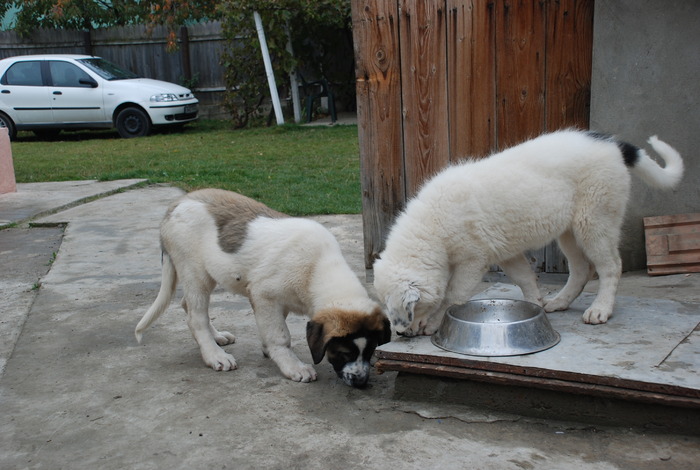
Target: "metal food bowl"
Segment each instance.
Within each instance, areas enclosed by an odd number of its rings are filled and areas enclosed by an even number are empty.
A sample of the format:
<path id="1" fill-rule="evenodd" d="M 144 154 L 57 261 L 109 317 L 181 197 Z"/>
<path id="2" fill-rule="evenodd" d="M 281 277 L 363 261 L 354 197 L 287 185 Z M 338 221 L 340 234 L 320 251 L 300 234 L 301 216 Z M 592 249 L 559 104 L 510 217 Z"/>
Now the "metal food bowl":
<path id="1" fill-rule="evenodd" d="M 431 339 L 436 346 L 445 350 L 461 354 L 479 356 L 508 356 L 528 354 L 551 348 L 560 341 L 560 336 L 552 327 L 542 307 L 527 301 L 499 299 L 488 299 L 484 300 L 473 300 L 461 305 L 455 305 L 448 308 L 438 330 Z"/>

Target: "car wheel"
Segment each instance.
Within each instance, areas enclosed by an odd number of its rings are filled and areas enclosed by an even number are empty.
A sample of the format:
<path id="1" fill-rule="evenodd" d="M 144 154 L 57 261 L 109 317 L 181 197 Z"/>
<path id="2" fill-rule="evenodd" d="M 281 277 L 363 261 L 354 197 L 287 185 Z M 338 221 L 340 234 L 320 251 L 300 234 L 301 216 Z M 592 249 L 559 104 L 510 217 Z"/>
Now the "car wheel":
<path id="1" fill-rule="evenodd" d="M 7 128 L 10 140 L 15 140 L 17 131 L 14 122 L 4 113 L 0 112 L 0 128 Z"/>
<path id="2" fill-rule="evenodd" d="M 117 130 L 122 138 L 130 138 L 146 136 L 150 133 L 151 127 L 151 123 L 147 114 L 139 108 L 131 107 L 123 109 L 117 116 L 116 123 Z"/>

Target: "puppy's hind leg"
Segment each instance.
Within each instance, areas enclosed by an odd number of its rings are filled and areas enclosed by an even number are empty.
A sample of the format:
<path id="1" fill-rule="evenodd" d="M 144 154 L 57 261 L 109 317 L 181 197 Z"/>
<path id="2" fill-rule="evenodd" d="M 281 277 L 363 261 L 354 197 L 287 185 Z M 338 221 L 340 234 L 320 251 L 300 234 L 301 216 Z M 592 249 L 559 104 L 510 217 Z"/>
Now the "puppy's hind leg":
<path id="1" fill-rule="evenodd" d="M 588 257 L 594 265 L 599 277 L 599 284 L 597 296 L 589 308 L 584 312 L 583 317 L 584 323 L 593 324 L 605 323 L 612 314 L 614 306 L 617 289 L 621 275 L 622 269 L 622 263 L 619 254 L 616 236 L 608 238 L 602 238 L 587 248 L 586 252 Z"/>
<path id="2" fill-rule="evenodd" d="M 285 312 L 279 304 L 271 299 L 249 292 L 249 296 L 262 342 L 264 354 L 275 362 L 284 376 L 296 382 L 309 382 L 317 380 L 317 373 L 312 366 L 301 361 L 291 349 L 291 336 L 285 320 Z"/>
<path id="3" fill-rule="evenodd" d="M 543 302 L 542 296 L 537 283 L 537 278 L 526 258 L 524 254 L 520 254 L 505 261 L 500 261 L 499 264 L 505 273 L 515 284 L 519 286 L 524 296 L 524 300 L 542 306 Z"/>
<path id="4" fill-rule="evenodd" d="M 581 293 L 586 284 L 591 278 L 595 271 L 582 250 L 578 245 L 576 239 L 571 231 L 567 231 L 559 237 L 558 244 L 562 252 L 566 257 L 569 267 L 569 276 L 565 285 L 554 297 L 546 301 L 544 307 L 546 312 L 566 310 L 570 305 Z"/>
<path id="5" fill-rule="evenodd" d="M 188 325 L 198 345 L 205 364 L 217 371 L 226 371 L 236 369 L 237 365 L 233 356 L 225 352 L 219 345 L 219 341 L 227 337 L 217 338 L 218 333 L 211 324 L 208 312 L 210 295 L 215 285 L 214 281 L 208 276 L 204 275 L 197 280 L 193 279 L 183 280 L 184 294 L 182 305 L 187 314 Z"/>

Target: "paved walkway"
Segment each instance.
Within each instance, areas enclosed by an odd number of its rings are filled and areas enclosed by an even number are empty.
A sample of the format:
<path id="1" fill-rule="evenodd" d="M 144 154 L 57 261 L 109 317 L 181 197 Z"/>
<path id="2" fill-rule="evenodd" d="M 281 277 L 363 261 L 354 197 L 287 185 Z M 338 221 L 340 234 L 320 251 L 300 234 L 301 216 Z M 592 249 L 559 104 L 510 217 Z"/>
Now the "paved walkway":
<path id="1" fill-rule="evenodd" d="M 221 374 L 205 367 L 176 301 L 146 333 L 143 346 L 136 343 L 132 330 L 155 297 L 161 280 L 158 226 L 167 205 L 181 193 L 169 186 L 139 186 L 140 181 L 130 181 L 21 184 L 18 193 L 0 196 L 0 221 L 21 224 L 0 231 L 0 360 L 0 468 L 63 469 L 261 468 L 308 469 L 398 468 L 403 469 L 678 469 L 693 468 L 700 458 L 700 435 L 699 429 L 674 429 L 670 411 L 603 399 L 557 396 L 525 389 L 497 387 L 390 372 L 372 375 L 367 390 L 351 389 L 338 380 L 328 362 L 317 365 L 318 382 L 298 385 L 282 377 L 273 363 L 262 356 L 252 311 L 246 300 L 217 290 L 210 305 L 214 323 L 232 329 L 239 340 L 226 349 L 237 357 L 239 370 Z M 700 302 L 697 275 L 649 278 L 644 273 L 627 273 L 619 295 L 672 299 L 690 304 Z M 317 217 L 337 236 L 352 267 L 363 278 L 361 217 L 355 215 Z M 294 347 L 302 359 L 311 360 L 304 336 L 305 319 L 289 317 Z M 680 410 L 691 417 L 696 410 Z"/>

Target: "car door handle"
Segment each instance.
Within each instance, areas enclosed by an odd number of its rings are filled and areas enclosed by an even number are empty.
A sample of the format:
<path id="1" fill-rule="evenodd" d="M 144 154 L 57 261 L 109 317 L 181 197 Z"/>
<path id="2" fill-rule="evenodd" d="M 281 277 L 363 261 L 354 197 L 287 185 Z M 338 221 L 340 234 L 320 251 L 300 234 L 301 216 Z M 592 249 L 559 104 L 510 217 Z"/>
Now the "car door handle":
<path id="1" fill-rule="evenodd" d="M 5 94 L 9 94 L 11 93 L 10 90 L 3 90 L 1 91 L 0 92 L 0 93 Z"/>
<path id="2" fill-rule="evenodd" d="M 54 91 L 53 94 L 56 95 L 62 95 L 62 92 L 60 91 Z"/>

